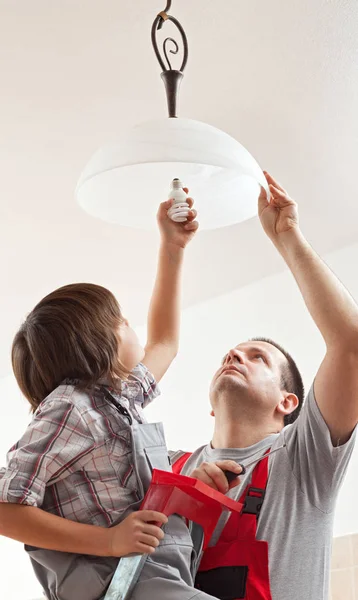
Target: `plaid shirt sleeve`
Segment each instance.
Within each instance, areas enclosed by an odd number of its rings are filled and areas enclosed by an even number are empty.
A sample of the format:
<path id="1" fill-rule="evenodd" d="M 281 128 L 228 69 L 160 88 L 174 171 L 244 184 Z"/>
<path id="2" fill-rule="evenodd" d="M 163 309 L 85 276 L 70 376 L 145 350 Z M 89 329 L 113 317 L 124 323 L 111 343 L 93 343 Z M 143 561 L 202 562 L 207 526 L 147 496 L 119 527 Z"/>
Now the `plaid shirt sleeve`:
<path id="1" fill-rule="evenodd" d="M 123 382 L 122 387 L 122 395 L 130 401 L 134 402 L 144 408 L 160 394 L 159 388 L 152 374 L 148 370 L 144 364 L 139 363 L 131 372 L 127 381 Z"/>
<path id="2" fill-rule="evenodd" d="M 0 502 L 15 503 L 41 507 L 43 500 L 46 486 L 55 483 L 78 469 L 90 459 L 90 455 L 96 444 L 78 409 L 65 397 L 56 396 L 49 399 L 38 409 L 23 436 L 9 451 L 7 457 L 7 467 L 0 470 Z"/>

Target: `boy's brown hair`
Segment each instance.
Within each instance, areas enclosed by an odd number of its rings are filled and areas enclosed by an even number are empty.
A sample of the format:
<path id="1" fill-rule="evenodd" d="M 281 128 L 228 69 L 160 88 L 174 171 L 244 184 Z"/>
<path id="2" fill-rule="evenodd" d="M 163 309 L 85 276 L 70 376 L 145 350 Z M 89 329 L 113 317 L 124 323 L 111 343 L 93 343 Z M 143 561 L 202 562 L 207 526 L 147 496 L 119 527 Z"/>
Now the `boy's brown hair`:
<path id="1" fill-rule="evenodd" d="M 108 378 L 113 385 L 126 375 L 119 361 L 118 350 L 120 341 L 118 328 L 124 320 L 118 302 L 112 293 L 104 287 L 87 283 L 80 283 L 64 286 L 54 291 L 41 300 L 27 317 L 14 339 L 12 347 L 12 364 L 15 377 L 22 392 L 30 403 L 33 413 L 43 399 L 47 397 L 65 378 L 78 379 L 84 387 L 94 385 L 102 378 Z"/>

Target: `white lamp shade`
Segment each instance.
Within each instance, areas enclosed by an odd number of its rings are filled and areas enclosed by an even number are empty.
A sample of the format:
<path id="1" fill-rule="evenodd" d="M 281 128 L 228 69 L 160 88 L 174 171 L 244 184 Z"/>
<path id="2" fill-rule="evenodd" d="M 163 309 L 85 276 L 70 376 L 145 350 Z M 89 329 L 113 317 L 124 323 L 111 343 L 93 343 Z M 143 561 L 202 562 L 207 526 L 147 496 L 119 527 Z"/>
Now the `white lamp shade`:
<path id="1" fill-rule="evenodd" d="M 167 118 L 137 125 L 126 133 L 118 143 L 106 146 L 97 151 L 84 170 L 77 185 L 76 194 L 78 202 L 84 210 L 93 216 L 110 222 L 136 228 L 151 229 L 156 227 L 155 216 L 160 202 L 167 198 L 172 179 L 179 178 L 190 191 L 190 195 L 194 197 L 201 229 L 214 229 L 247 220 L 257 214 L 257 202 L 261 185 L 268 191 L 267 182 L 257 162 L 241 144 L 223 131 L 198 121 L 179 118 Z"/>

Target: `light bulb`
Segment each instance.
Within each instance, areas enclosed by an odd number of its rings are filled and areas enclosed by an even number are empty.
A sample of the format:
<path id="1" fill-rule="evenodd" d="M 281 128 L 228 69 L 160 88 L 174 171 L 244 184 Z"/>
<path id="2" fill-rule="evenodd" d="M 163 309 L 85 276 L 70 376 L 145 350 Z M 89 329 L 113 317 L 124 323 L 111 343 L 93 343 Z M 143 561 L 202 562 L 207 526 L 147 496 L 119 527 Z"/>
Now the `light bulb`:
<path id="1" fill-rule="evenodd" d="M 174 200 L 174 201 L 167 214 L 171 220 L 175 222 L 180 223 L 187 221 L 188 215 L 189 215 L 190 207 L 187 201 L 187 194 L 183 189 L 183 185 L 181 181 L 177 178 L 172 181 L 171 187 L 168 198 Z"/>

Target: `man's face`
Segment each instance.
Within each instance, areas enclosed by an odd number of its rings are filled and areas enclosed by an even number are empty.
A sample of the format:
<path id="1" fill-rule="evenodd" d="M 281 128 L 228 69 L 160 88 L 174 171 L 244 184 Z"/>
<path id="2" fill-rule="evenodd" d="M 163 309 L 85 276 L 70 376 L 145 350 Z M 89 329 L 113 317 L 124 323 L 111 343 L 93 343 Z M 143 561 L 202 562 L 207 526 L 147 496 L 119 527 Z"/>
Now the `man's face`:
<path id="1" fill-rule="evenodd" d="M 269 413 L 282 400 L 282 369 L 285 364 L 286 359 L 282 353 L 272 345 L 266 342 L 256 341 L 242 343 L 230 350 L 224 358 L 222 364 L 215 374 L 210 387 L 210 398 L 214 411 L 219 404 L 221 397 L 235 409 L 235 407 L 247 410 L 256 409 L 262 410 L 267 409 Z"/>

